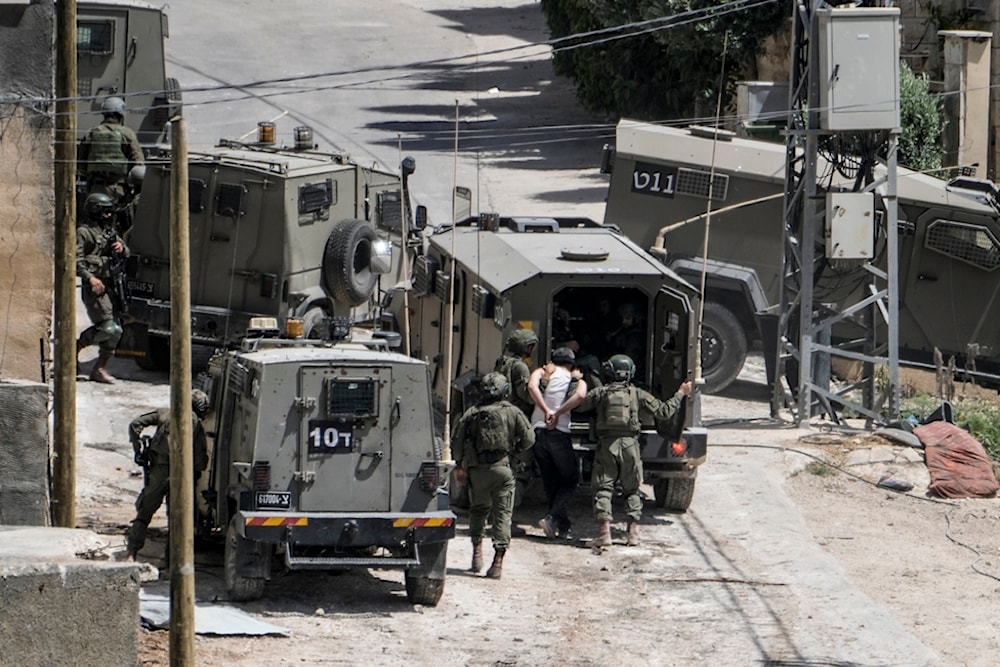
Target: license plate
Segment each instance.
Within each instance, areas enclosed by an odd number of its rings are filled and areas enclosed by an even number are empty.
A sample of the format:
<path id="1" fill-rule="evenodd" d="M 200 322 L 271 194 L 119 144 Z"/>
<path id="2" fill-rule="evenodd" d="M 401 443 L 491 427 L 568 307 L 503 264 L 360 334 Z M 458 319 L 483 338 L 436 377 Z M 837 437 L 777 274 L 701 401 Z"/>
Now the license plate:
<path id="1" fill-rule="evenodd" d="M 126 279 L 126 287 L 130 295 L 151 298 L 154 296 L 155 283 L 146 281 L 141 281 L 134 279 Z"/>
<path id="2" fill-rule="evenodd" d="M 255 493 L 255 507 L 258 509 L 290 509 L 291 492 L 265 491 L 267 492 L 259 491 Z"/>

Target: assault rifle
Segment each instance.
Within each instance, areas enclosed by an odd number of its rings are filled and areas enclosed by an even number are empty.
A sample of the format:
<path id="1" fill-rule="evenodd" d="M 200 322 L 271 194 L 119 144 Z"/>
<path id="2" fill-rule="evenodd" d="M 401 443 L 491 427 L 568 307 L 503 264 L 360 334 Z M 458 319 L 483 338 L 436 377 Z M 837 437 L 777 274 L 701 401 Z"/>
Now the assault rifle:
<path id="1" fill-rule="evenodd" d="M 119 313 L 127 313 L 128 303 L 128 296 L 126 282 L 124 253 L 115 253 L 113 247 L 114 241 L 120 241 L 124 244 L 114 228 L 106 227 L 102 231 L 105 239 L 105 246 L 103 254 L 108 257 L 108 267 L 113 284 L 108 292 Z"/>

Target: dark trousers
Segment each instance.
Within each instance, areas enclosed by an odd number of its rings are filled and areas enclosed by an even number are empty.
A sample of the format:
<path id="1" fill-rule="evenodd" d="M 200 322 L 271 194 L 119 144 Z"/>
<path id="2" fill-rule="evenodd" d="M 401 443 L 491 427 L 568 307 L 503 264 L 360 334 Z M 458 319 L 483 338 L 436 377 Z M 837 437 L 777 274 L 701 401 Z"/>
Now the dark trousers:
<path id="1" fill-rule="evenodd" d="M 573 450 L 570 435 L 554 429 L 536 428 L 535 432 L 536 438 L 533 450 L 543 483 L 548 505 L 548 514 L 555 522 L 557 530 L 564 532 L 570 528 L 569 510 L 578 480 L 576 457 Z"/>

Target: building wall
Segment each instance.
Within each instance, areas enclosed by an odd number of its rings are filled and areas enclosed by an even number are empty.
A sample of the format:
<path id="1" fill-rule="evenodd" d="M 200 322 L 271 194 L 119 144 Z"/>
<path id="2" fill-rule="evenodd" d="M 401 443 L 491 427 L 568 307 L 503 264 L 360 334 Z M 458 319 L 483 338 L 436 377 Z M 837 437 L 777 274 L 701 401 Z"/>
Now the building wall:
<path id="1" fill-rule="evenodd" d="M 40 341 L 44 342 L 45 356 L 50 355 L 48 342 L 52 335 L 54 228 L 54 106 L 47 101 L 54 97 L 54 5 L 49 2 L 0 4 L 0 101 L 0 221 L 0 377 L 41 381 Z"/>

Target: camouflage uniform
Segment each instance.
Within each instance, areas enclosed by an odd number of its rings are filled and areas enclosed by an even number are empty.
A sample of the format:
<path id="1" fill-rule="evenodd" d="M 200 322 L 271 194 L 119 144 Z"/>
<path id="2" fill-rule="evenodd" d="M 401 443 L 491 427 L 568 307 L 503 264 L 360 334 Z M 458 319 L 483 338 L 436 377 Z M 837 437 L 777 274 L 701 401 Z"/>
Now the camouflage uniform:
<path id="1" fill-rule="evenodd" d="M 95 344 L 100 348 L 99 358 L 91 372 L 91 379 L 108 383 L 113 382 L 113 378 L 104 371 L 106 363 L 114 353 L 122 334 L 121 315 L 124 304 L 118 303 L 117 297 L 113 297 L 115 281 L 116 260 L 123 271 L 123 262 L 130 254 L 129 249 L 113 228 L 113 218 L 109 217 L 94 219 L 90 217 L 76 229 L 76 274 L 81 280 L 81 297 L 92 325 L 81 334 L 77 343 L 77 354 L 85 348 Z M 96 293 L 90 282 L 95 277 L 105 285 L 101 294 Z M 111 246 L 117 241 L 122 244 L 122 253 L 115 253 Z M 100 197 L 104 195 L 90 195 L 88 202 L 94 197 Z"/>
<path id="2" fill-rule="evenodd" d="M 171 414 L 169 409 L 161 409 L 141 415 L 129 424 L 129 437 L 136 455 L 136 461 L 140 463 L 141 433 L 148 427 L 157 427 L 151 441 L 146 466 L 147 474 L 144 486 L 135 503 L 137 513 L 126 534 L 126 545 L 128 553 L 133 558 L 144 545 L 149 523 L 169 494 L 170 484 L 169 451 L 169 426 Z M 195 483 L 207 466 L 208 460 L 206 435 L 198 414 L 192 414 L 192 433 L 194 478 Z"/>
<path id="3" fill-rule="evenodd" d="M 78 160 L 80 171 L 87 179 L 88 194 L 97 193 L 108 194 L 117 204 L 122 202 L 126 194 L 127 176 L 132 167 L 144 165 L 142 148 L 134 131 L 125 125 L 118 114 L 106 114 L 103 121 L 89 131 L 86 137 L 82 140 L 78 149 Z M 112 133 L 117 136 L 124 168 L 110 168 L 105 156 L 98 154 L 104 148 L 98 148 L 98 142 L 94 140 L 98 133 Z"/>
<path id="4" fill-rule="evenodd" d="M 531 371 L 524 359 L 530 357 L 538 340 L 537 335 L 530 329 L 517 329 L 508 336 L 504 353 L 495 363 L 493 371 L 505 375 L 510 386 L 510 402 L 521 410 L 529 420 L 535 407 L 528 387 Z M 511 463 L 517 481 L 525 488 L 534 476 L 534 458 L 514 453 Z"/>
<path id="5" fill-rule="evenodd" d="M 669 419 L 678 411 L 685 397 L 680 391 L 667 401 L 662 401 L 643 389 L 634 386 L 629 382 L 614 382 L 589 390 L 578 411 L 596 411 L 600 416 L 602 403 L 612 391 L 628 391 L 632 394 L 630 424 L 627 428 L 613 429 L 604 424 L 599 416 L 595 425 L 598 442 L 592 472 L 592 483 L 595 489 L 593 505 L 595 519 L 609 522 L 612 518 L 612 499 L 616 482 L 620 485 L 625 498 L 627 516 L 631 522 L 638 522 L 641 516 L 642 499 L 638 489 L 643 478 L 641 454 L 638 438 L 642 421 Z"/>
<path id="6" fill-rule="evenodd" d="M 486 398 L 484 402 L 467 410 L 457 422 L 452 442 L 452 451 L 456 465 L 467 473 L 470 496 L 469 532 L 473 543 L 481 558 L 481 543 L 488 517 L 492 517 L 492 539 L 494 548 L 501 561 L 510 543 L 515 483 L 509 460 L 510 455 L 528 450 L 534 443 L 534 432 L 522 411 L 508 401 Z"/>

